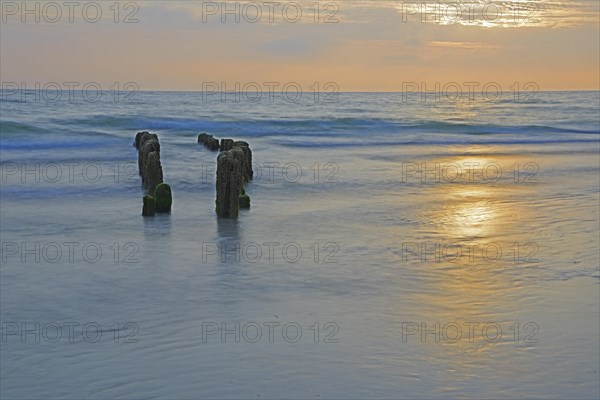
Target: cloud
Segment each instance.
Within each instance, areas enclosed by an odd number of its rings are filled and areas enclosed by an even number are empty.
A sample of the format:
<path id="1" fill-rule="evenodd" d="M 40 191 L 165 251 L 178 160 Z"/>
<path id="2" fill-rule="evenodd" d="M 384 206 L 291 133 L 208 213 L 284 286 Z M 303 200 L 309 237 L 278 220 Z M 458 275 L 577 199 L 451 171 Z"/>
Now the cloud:
<path id="1" fill-rule="evenodd" d="M 394 4 L 402 23 L 420 23 L 436 25 L 459 25 L 483 28 L 564 28 L 590 24 L 598 24 L 599 3 L 595 1 L 583 0 L 559 1 L 553 0 L 521 0 L 499 1 L 479 0 L 457 1 L 447 1 L 438 0 L 430 2 L 418 1 L 402 1 Z"/>
<path id="2" fill-rule="evenodd" d="M 499 46 L 487 43 L 475 42 L 464 42 L 442 41 L 430 41 L 426 42 L 426 46 L 431 47 L 446 48 L 464 50 L 479 50 L 483 49 L 488 50 L 496 50 L 501 48 L 503 46 Z"/>

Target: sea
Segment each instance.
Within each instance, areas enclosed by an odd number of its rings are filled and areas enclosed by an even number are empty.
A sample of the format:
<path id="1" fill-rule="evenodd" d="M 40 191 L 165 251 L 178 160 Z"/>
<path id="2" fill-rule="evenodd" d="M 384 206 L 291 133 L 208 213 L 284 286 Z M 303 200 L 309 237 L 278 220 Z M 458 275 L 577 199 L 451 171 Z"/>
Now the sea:
<path id="1" fill-rule="evenodd" d="M 136 92 L 123 97 L 71 98 L 68 92 L 40 95 L 31 90 L 23 96 L 2 92 L 0 124 L 0 259 L 0 396 L 4 399 L 193 399 L 512 398 L 596 398 L 600 397 L 600 91 L 540 92 L 526 98 L 505 94 L 504 98 L 452 99 L 401 93 L 341 93 L 331 96 L 274 99 L 266 96 L 209 96 L 201 92 Z M 218 219 L 215 210 L 216 155 L 196 142 L 201 132 L 250 143 L 255 178 L 244 186 L 252 205 L 235 219 Z M 139 130 L 159 134 L 164 181 L 173 189 L 172 213 L 142 218 L 142 189 L 133 139 Z"/>

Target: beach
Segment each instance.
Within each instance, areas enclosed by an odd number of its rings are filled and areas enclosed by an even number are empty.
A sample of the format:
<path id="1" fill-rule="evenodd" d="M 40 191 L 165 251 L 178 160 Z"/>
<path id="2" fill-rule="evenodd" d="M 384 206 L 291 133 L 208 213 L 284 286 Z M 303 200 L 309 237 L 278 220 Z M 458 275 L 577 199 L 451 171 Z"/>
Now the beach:
<path id="1" fill-rule="evenodd" d="M 198 92 L 140 92 L 122 102 L 107 96 L 97 102 L 3 98 L 0 123 L 2 264 L 0 270 L 2 338 L 2 398 L 324 398 L 594 398 L 600 394 L 599 295 L 600 98 L 598 91 L 542 92 L 525 101 L 507 95 L 498 100 L 425 101 L 398 93 L 341 93 L 328 103 L 305 95 L 299 102 L 209 98 Z M 216 154 L 196 143 L 199 132 L 248 142 L 253 151 L 254 179 L 245 185 L 253 203 L 235 219 L 219 219 L 215 213 Z M 141 217 L 143 195 L 133 140 L 143 130 L 159 135 L 164 178 L 174 191 L 172 213 Z"/>

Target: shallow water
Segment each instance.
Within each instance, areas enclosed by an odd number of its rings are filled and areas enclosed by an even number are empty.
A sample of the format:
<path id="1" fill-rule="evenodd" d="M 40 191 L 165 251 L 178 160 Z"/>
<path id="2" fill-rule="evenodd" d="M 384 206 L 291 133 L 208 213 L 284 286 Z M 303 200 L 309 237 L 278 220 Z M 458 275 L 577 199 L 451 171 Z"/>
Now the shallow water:
<path id="1" fill-rule="evenodd" d="M 1 122 L 1 248 L 2 398 L 415 398 L 513 398 L 596 398 L 600 395 L 599 150 L 598 92 L 541 93 L 531 102 L 405 103 L 400 94 L 341 94 L 337 104 L 202 101 L 199 93 L 143 92 L 127 103 L 3 102 Z M 217 219 L 214 213 L 214 174 L 216 155 L 195 144 L 199 131 L 249 141 L 255 163 L 255 180 L 246 187 L 253 205 L 235 221 Z M 174 203 L 172 214 L 142 219 L 140 184 L 133 138 L 139 129 L 159 133 L 165 181 L 173 187 Z"/>

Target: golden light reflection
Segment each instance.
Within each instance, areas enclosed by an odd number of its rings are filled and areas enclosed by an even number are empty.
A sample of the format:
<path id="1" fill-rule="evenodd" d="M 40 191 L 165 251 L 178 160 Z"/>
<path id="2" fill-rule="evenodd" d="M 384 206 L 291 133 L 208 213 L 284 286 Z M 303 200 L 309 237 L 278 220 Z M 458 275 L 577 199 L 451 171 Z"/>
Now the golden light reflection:
<path id="1" fill-rule="evenodd" d="M 410 303 L 420 307 L 419 318 L 427 325 L 427 329 L 436 330 L 436 323 L 440 324 L 440 341 L 436 344 L 434 335 L 430 334 L 425 343 L 419 338 L 415 340 L 430 350 L 432 357 L 447 363 L 446 369 L 454 374 L 468 376 L 490 357 L 501 361 L 501 346 L 514 343 L 509 316 L 514 315 L 518 305 L 520 286 L 511 273 L 503 273 L 514 267 L 509 248 L 512 240 L 519 241 L 520 230 L 518 219 L 514 218 L 515 207 L 511 197 L 516 189 L 512 179 L 500 180 L 495 184 L 487 184 L 477 179 L 485 166 L 494 163 L 502 165 L 511 165 L 516 161 L 510 156 L 486 156 L 493 153 L 493 149 L 482 146 L 459 149 L 460 155 L 437 162 L 473 166 L 473 181 L 457 183 L 443 182 L 430 186 L 426 198 L 434 198 L 437 206 L 425 211 L 425 215 L 432 226 L 427 229 L 427 236 L 435 238 L 434 242 L 462 249 L 460 258 L 456 258 L 457 250 L 449 250 L 450 256 L 432 257 L 423 262 L 416 262 L 412 265 L 428 284 L 416 293 L 411 294 Z M 456 335 L 456 325 L 462 329 L 459 340 L 452 340 Z M 496 342 L 496 325 L 489 324 L 498 324 L 502 331 Z M 471 323 L 478 324 L 472 333 L 468 330 Z M 486 337 L 481 330 L 485 327 L 491 327 Z M 503 254 L 498 258 L 496 250 L 499 246 Z M 506 233 L 516 233 L 507 240 Z"/>
<path id="2" fill-rule="evenodd" d="M 458 222 L 456 224 L 459 230 L 459 235 L 466 237 L 485 237 L 489 232 L 491 224 L 494 218 L 494 210 L 488 204 L 482 203 L 467 203 L 457 207 L 454 214 L 450 217 Z"/>
<path id="3" fill-rule="evenodd" d="M 448 173 L 442 175 L 441 179 L 443 184 L 436 189 L 435 196 L 443 199 L 441 208 L 431 218 L 437 222 L 438 235 L 456 240 L 469 241 L 479 239 L 488 239 L 492 238 L 497 226 L 506 221 L 508 211 L 506 207 L 507 202 L 503 198 L 500 188 L 491 185 L 490 174 L 485 170 L 490 166 L 494 166 L 494 179 L 497 175 L 497 162 L 489 158 L 478 156 L 460 156 L 448 161 L 440 162 L 441 168 L 447 167 Z M 460 175 L 454 172 L 460 167 Z M 456 179 L 459 183 L 449 182 L 448 180 L 454 181 Z"/>

